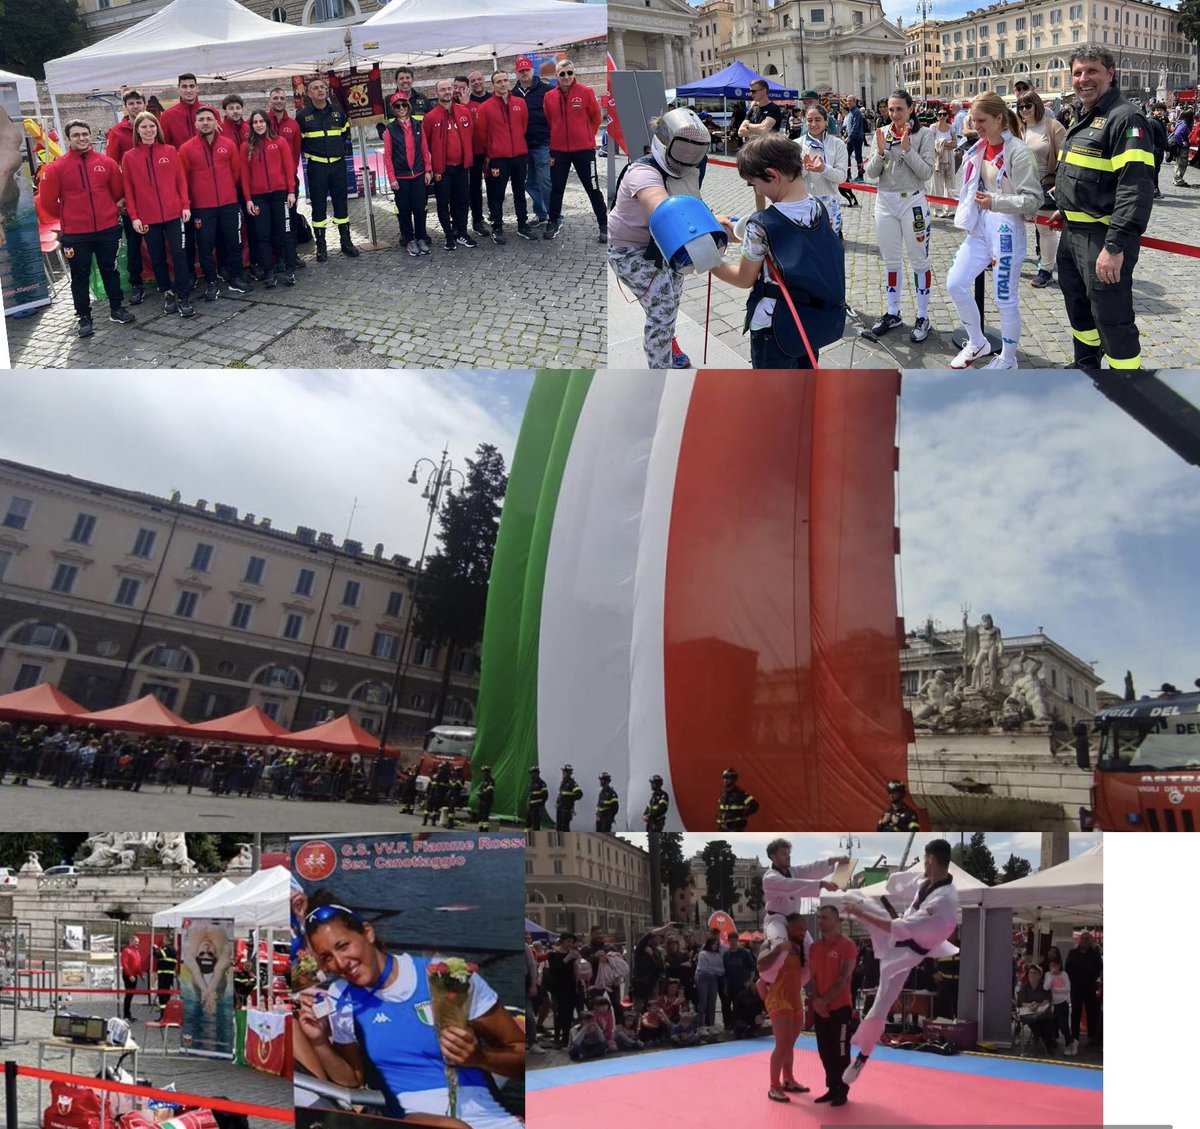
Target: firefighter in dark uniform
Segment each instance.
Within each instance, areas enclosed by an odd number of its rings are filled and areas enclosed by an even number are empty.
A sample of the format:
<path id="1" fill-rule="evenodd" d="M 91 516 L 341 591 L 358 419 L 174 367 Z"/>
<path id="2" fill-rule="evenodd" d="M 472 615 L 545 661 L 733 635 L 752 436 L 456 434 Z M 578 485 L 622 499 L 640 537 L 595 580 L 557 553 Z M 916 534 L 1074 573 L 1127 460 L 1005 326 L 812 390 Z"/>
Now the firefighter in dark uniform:
<path id="1" fill-rule="evenodd" d="M 427 826 L 431 821 L 435 827 L 439 818 L 441 809 L 445 805 L 451 786 L 449 763 L 442 763 L 427 785 L 425 808 L 422 821 L 422 826 Z"/>
<path id="2" fill-rule="evenodd" d="M 482 831 L 490 831 L 490 813 L 494 800 L 495 784 L 490 767 L 485 765 L 481 770 L 481 778 L 476 795 L 477 813 L 477 830 Z"/>
<path id="3" fill-rule="evenodd" d="M 164 938 L 155 944 L 152 953 L 158 992 L 158 1003 L 160 1010 L 165 1009 L 171 993 L 175 988 L 178 964 L 174 950 Z"/>
<path id="4" fill-rule="evenodd" d="M 570 821 L 573 816 L 575 804 L 583 798 L 583 792 L 573 777 L 573 767 L 569 764 L 562 767 L 562 777 L 556 799 L 556 831 L 570 831 Z"/>
<path id="5" fill-rule="evenodd" d="M 659 832 L 663 830 L 670 803 L 669 794 L 662 788 L 663 780 L 661 776 L 656 774 L 650 778 L 652 792 L 650 800 L 643 812 L 643 817 L 647 831 Z"/>
<path id="6" fill-rule="evenodd" d="M 933 1018 L 957 1019 L 957 1009 L 960 969 L 958 953 L 951 956 L 936 959 L 933 977 L 935 994 L 933 1005 Z"/>
<path id="7" fill-rule="evenodd" d="M 912 831 L 920 829 L 919 820 L 915 811 L 905 802 L 906 788 L 902 782 L 894 780 L 888 783 L 889 805 L 884 810 L 877 824 L 877 831 Z"/>
<path id="8" fill-rule="evenodd" d="M 722 773 L 724 786 L 719 799 L 717 819 L 717 829 L 724 831 L 744 831 L 750 817 L 758 811 L 759 807 L 758 801 L 737 785 L 738 773 L 731 768 Z"/>
<path id="9" fill-rule="evenodd" d="M 411 766 L 402 771 L 397 789 L 400 809 L 402 813 L 410 814 L 414 813 L 418 797 L 417 784 L 417 772 L 415 766 Z"/>
<path id="10" fill-rule="evenodd" d="M 595 831 L 600 832 L 611 832 L 619 809 L 619 797 L 617 792 L 611 785 L 611 774 L 604 772 L 599 775 L 600 790 L 596 807 L 596 814 Z"/>
<path id="11" fill-rule="evenodd" d="M 526 830 L 541 830 L 545 818 L 549 792 L 548 787 L 540 774 L 540 767 L 534 766 L 529 771 L 531 777 L 527 813 Z"/>
<path id="12" fill-rule="evenodd" d="M 334 223 L 339 234 L 342 253 L 356 258 L 361 252 L 352 244 L 348 215 L 345 143 L 350 127 L 346 113 L 329 99 L 329 84 L 324 78 L 316 78 L 308 83 L 308 105 L 295 116 L 301 133 L 301 153 L 306 159 L 306 175 L 318 261 L 327 261 L 327 197 L 333 200 Z"/>
<path id="13" fill-rule="evenodd" d="M 468 790 L 465 778 L 465 771 L 461 766 L 452 770 L 446 805 L 449 809 L 452 817 L 463 804 Z"/>
<path id="14" fill-rule="evenodd" d="M 1058 208 L 1050 223 L 1063 229 L 1057 259 L 1059 282 L 1074 337 L 1074 368 L 1099 371 L 1103 355 L 1113 370 L 1136 370 L 1142 367 L 1139 335 L 1133 311 L 1132 277 L 1154 200 L 1154 156 L 1150 128 L 1142 112 L 1123 98 L 1114 82 L 1114 59 L 1106 48 L 1086 43 L 1075 49 L 1071 57 L 1072 85 L 1080 100 L 1077 120 L 1066 133 L 1059 158 L 1054 192 Z"/>
<path id="15" fill-rule="evenodd" d="M 234 972 L 233 983 L 235 1007 L 248 1007 L 249 999 L 258 987 L 257 980 L 251 961 L 248 957 L 245 961 L 239 961 Z"/>

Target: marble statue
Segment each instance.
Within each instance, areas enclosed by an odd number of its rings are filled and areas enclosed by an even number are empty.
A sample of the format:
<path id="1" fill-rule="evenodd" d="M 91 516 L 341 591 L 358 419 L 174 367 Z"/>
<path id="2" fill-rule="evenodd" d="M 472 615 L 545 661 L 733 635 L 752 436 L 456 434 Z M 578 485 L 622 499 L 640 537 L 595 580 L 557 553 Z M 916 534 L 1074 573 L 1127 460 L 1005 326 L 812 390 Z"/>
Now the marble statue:
<path id="1" fill-rule="evenodd" d="M 914 722 L 939 716 L 949 711 L 956 704 L 953 686 L 943 669 L 935 670 L 933 677 L 925 681 L 918 690 L 917 698 L 923 703 L 913 711 Z"/>
<path id="2" fill-rule="evenodd" d="M 132 870 L 138 853 L 130 840 L 139 839 L 139 833 L 115 832 L 96 833 L 89 837 L 77 853 L 78 867 L 82 870 Z"/>
<path id="3" fill-rule="evenodd" d="M 1001 661 L 1003 653 L 1003 642 L 1001 630 L 995 625 L 991 615 L 985 613 L 977 627 L 968 627 L 964 613 L 964 660 L 971 673 L 971 687 L 983 692 L 997 692 L 1001 687 Z"/>
<path id="4" fill-rule="evenodd" d="M 226 871 L 247 870 L 251 869 L 253 862 L 251 844 L 247 842 L 238 843 L 239 849 L 238 854 L 229 860 L 225 868 Z"/>
<path id="5" fill-rule="evenodd" d="M 1051 713 L 1045 684 L 1041 677 L 1043 662 L 1022 652 L 1009 669 L 1011 685 L 1008 702 L 1027 709 L 1034 721 L 1051 721 Z"/>
<path id="6" fill-rule="evenodd" d="M 36 875 L 43 873 L 43 868 L 40 863 L 40 856 L 38 851 L 31 850 L 27 852 L 27 861 L 20 869 L 19 874 L 25 874 Z"/>
<path id="7" fill-rule="evenodd" d="M 159 847 L 158 859 L 162 866 L 177 868 L 186 873 L 194 872 L 196 868 L 194 863 L 189 858 L 185 835 L 181 832 L 175 833 L 162 832 L 158 837 Z"/>

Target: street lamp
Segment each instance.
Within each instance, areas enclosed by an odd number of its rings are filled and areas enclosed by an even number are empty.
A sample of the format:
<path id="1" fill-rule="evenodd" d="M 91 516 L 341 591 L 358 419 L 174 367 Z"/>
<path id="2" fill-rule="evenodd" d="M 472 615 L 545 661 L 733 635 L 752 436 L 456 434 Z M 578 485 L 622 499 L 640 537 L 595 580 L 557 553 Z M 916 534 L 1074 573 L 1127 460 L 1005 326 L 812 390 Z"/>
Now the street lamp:
<path id="1" fill-rule="evenodd" d="M 415 606 L 421 583 L 433 519 L 440 509 L 444 492 L 449 495 L 452 477 L 456 474 L 464 485 L 466 480 L 464 475 L 454 467 L 448 456 L 448 449 L 444 449 L 437 463 L 425 456 L 417 460 L 407 481 L 411 485 L 418 485 L 423 464 L 428 464 L 429 470 L 420 496 L 427 501 L 428 517 L 419 560 L 409 602 L 404 631 L 398 653 L 379 743 L 380 758 L 384 755 L 388 733 L 396 711 L 408 663 L 408 653 Z"/>

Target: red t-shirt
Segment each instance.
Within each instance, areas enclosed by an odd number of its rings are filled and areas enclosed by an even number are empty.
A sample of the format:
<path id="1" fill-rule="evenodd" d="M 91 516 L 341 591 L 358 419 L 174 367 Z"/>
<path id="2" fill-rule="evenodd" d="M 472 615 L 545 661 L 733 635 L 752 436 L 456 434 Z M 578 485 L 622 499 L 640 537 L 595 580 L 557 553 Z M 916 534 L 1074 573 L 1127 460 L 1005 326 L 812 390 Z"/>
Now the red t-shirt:
<path id="1" fill-rule="evenodd" d="M 808 954 L 811 981 L 816 997 L 824 996 L 832 988 L 840 973 L 842 963 L 848 961 L 853 965 L 857 958 L 857 946 L 848 938 L 841 934 L 830 943 L 820 938 L 815 940 Z M 842 988 L 827 1004 L 830 1010 L 851 1006 L 850 976 Z"/>
<path id="2" fill-rule="evenodd" d="M 993 163 L 1003 150 L 1003 143 L 993 146 L 989 141 L 985 144 L 984 159 Z"/>

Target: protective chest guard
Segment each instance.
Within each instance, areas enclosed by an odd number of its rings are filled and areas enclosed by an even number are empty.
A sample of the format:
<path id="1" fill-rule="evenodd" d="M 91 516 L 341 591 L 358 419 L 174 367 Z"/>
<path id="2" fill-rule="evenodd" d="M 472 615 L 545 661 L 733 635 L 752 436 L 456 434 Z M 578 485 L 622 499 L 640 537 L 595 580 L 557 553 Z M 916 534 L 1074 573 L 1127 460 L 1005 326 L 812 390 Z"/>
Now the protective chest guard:
<path id="1" fill-rule="evenodd" d="M 663 186 L 669 195 L 700 197 L 700 191 L 698 169 L 691 169 L 683 177 L 672 177 L 651 154 L 646 154 L 629 162 L 619 173 L 609 204 L 610 210 L 616 206 L 620 185 L 625 175 L 633 164 L 648 165 L 656 169 L 663 178 Z M 661 268 L 664 264 L 664 257 L 656 241 L 652 236 L 643 257 Z"/>
<path id="2" fill-rule="evenodd" d="M 751 216 L 766 232 L 768 253 L 785 282 L 814 352 L 842 337 L 845 326 L 845 266 L 843 245 L 831 225 L 826 209 L 819 203 L 821 220 L 814 228 L 804 228 L 773 207 Z M 749 295 L 743 333 L 748 330 L 758 302 L 764 298 L 776 298 L 772 328 L 778 347 L 789 356 L 801 357 L 806 354 L 804 343 L 779 285 L 763 280 L 761 273 Z"/>

